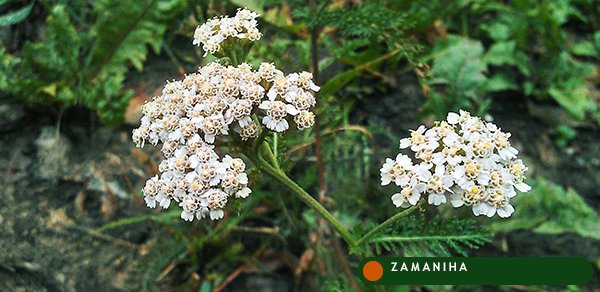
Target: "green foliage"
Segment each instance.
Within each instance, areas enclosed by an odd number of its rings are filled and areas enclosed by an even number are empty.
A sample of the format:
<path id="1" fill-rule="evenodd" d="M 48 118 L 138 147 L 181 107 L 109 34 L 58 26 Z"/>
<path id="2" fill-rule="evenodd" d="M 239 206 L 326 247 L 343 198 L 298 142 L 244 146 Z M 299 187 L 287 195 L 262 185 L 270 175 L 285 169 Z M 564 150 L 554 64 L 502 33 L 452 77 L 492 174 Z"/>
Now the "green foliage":
<path id="1" fill-rule="evenodd" d="M 584 237 L 600 239 L 600 216 L 572 189 L 565 189 L 545 179 L 540 178 L 530 182 L 533 188 L 530 193 L 522 195 L 515 199 L 516 211 L 509 220 L 498 221 L 492 224 L 490 228 L 495 231 L 500 232 L 505 232 L 520 229 L 531 229 L 536 232 L 541 233 L 555 234 L 566 233 L 574 233 Z"/>
<path id="2" fill-rule="evenodd" d="M 130 63 L 138 70 L 143 70 L 143 63 L 148 53 L 147 46 L 151 46 L 158 54 L 166 30 L 186 5 L 183 0 L 155 1 L 150 0 L 144 1 L 128 2 L 111 0 L 96 1 L 93 10 L 94 23 L 90 28 L 84 23 L 74 24 L 71 20 L 72 13 L 80 13 L 84 10 L 72 12 L 64 5 L 54 5 L 48 15 L 44 41 L 26 43 L 20 55 L 12 57 L 3 51 L 0 81 L 0 89 L 34 104 L 41 104 L 62 109 L 78 104 L 82 104 L 96 111 L 106 124 L 115 124 L 123 121 L 123 114 L 132 95 L 132 91 L 123 91 L 122 88 Z"/>
<path id="3" fill-rule="evenodd" d="M 309 6 L 302 3 L 295 3 L 297 7 L 293 14 L 295 18 L 304 23 L 309 27 L 335 27 L 339 32 L 341 36 L 348 37 L 358 37 L 366 39 L 381 39 L 387 36 L 398 38 L 403 35 L 408 25 L 405 21 L 405 12 L 399 10 L 391 9 L 386 1 L 370 1 L 360 4 L 354 4 L 332 5 L 330 1 L 321 1 L 315 9 L 318 13 L 318 17 L 312 17 Z M 365 46 L 368 43 L 364 41 Z"/>
<path id="4" fill-rule="evenodd" d="M 324 99 L 336 93 L 343 87 L 366 72 L 378 71 L 384 62 L 393 64 L 404 57 L 415 64 L 417 54 L 420 49 L 416 42 L 408 33 L 412 27 L 413 22 L 408 20 L 412 8 L 419 5 L 411 5 L 409 10 L 394 9 L 395 3 L 384 1 L 367 1 L 359 4 L 347 3 L 340 5 L 331 5 L 330 1 L 317 1 L 315 16 L 311 14 L 310 6 L 294 2 L 295 8 L 293 12 L 294 19 L 310 28 L 314 28 L 321 31 L 326 27 L 328 32 L 321 35 L 323 44 L 327 50 L 326 56 L 319 64 L 319 70 L 325 70 L 338 61 L 351 67 L 335 76 L 325 83 L 320 93 L 320 98 Z"/>
<path id="5" fill-rule="evenodd" d="M 369 242 L 367 246 L 357 248 L 356 252 L 360 252 L 368 249 L 368 245 L 372 245 L 376 255 L 389 252 L 396 254 L 403 254 L 407 256 L 449 256 L 456 255 L 467 256 L 467 249 L 476 249 L 480 246 L 490 241 L 493 234 L 486 230 L 476 225 L 475 220 L 466 220 L 455 218 L 443 218 L 438 216 L 426 221 L 424 215 L 414 215 L 399 221 L 385 232 L 372 238 Z"/>
<path id="6" fill-rule="evenodd" d="M 319 92 L 319 96 L 322 98 L 326 98 L 329 97 L 346 85 L 351 81 L 361 75 L 360 74 L 369 69 L 380 64 L 386 60 L 395 57 L 399 52 L 399 50 L 396 50 L 382 56 L 376 55 L 371 56 L 375 59 L 370 59 L 367 61 L 356 66 L 356 67 L 343 72 L 339 73 L 330 79 L 324 84 Z"/>
<path id="7" fill-rule="evenodd" d="M 101 232 L 132 224 L 142 222 L 149 221 L 153 221 L 165 223 L 173 222 L 173 218 L 176 218 L 180 216 L 180 212 L 177 210 L 172 210 L 172 211 L 154 214 L 142 215 L 133 217 L 129 217 L 125 218 L 115 221 L 109 223 L 97 229 L 98 232 Z"/>
<path id="8" fill-rule="evenodd" d="M 558 76 L 557 80 L 553 83 L 547 91 L 548 94 L 572 116 L 579 120 L 584 120 L 586 112 L 592 112 L 596 111 L 596 105 L 586 86 L 587 84 L 586 77 L 590 75 L 593 69 L 593 65 L 581 63 L 575 60 L 566 52 L 561 52 L 557 66 L 558 70 L 565 70 L 562 72 L 556 72 L 564 76 Z"/>
<path id="9" fill-rule="evenodd" d="M 492 92 L 511 91 L 540 100 L 552 99 L 576 120 L 584 120 L 589 112 L 598 117 L 597 102 L 590 91 L 592 87 L 588 80 L 596 67 L 592 62 L 599 60 L 599 47 L 598 23 L 594 22 L 595 16 L 593 12 L 594 6 L 590 1 L 543 1 L 527 0 L 499 1 L 475 1 L 467 1 L 460 13 L 453 14 L 445 20 L 450 30 L 460 32 L 464 37 L 451 36 L 446 40 L 438 40 L 431 54 L 433 58 L 432 79 L 427 82 L 432 88 L 429 98 L 422 114 L 435 114 L 438 118 L 451 110 L 462 108 L 484 114 L 490 104 Z M 596 26 L 593 31 L 587 31 L 572 33 L 569 27 L 574 24 Z M 489 44 L 484 48 L 481 43 Z M 440 83 L 445 85 L 440 88 Z"/>
<path id="10" fill-rule="evenodd" d="M 89 106 L 97 109 L 102 119 L 110 123 L 120 121 L 128 103 L 131 93 L 119 96 L 119 91 L 128 69 L 128 64 L 132 64 L 137 70 L 141 71 L 148 52 L 147 46 L 151 47 L 155 53 L 159 53 L 166 29 L 176 20 L 178 16 L 185 8 L 185 1 L 180 0 L 158 1 L 154 0 L 136 1 L 134 6 L 129 2 L 110 0 L 96 1 L 97 20 L 92 29 L 92 33 L 96 40 L 91 51 L 90 62 L 83 77 L 95 84 L 97 80 L 106 84 L 107 88 L 84 96 L 89 98 L 83 102 Z"/>
<path id="11" fill-rule="evenodd" d="M 23 49 L 22 58 L 3 55 L 4 65 L 1 72 L 3 78 L 2 89 L 14 95 L 20 96 L 30 103 L 58 104 L 64 104 L 68 106 L 74 104 L 78 98 L 72 88 L 78 80 L 80 42 L 80 38 L 70 20 L 66 7 L 57 4 L 52 10 L 47 20 L 47 42 L 27 43 Z"/>
<path id="12" fill-rule="evenodd" d="M 27 18 L 31 12 L 33 7 L 33 3 L 24 6 L 14 11 L 11 11 L 3 15 L 0 15 L 0 27 L 5 27 L 13 25 L 21 22 Z M 0 0 L 0 6 L 7 4 L 8 0 Z"/>
<path id="13" fill-rule="evenodd" d="M 424 108 L 424 113 L 433 113 L 437 117 L 443 117 L 450 111 L 456 111 L 459 109 L 476 109 L 478 114 L 484 113 L 491 100 L 485 97 L 487 79 L 485 75 L 486 69 L 486 65 L 482 60 L 484 48 L 480 42 L 465 38 L 456 36 L 451 36 L 446 40 L 439 40 L 433 50 L 434 59 L 431 73 L 432 77 L 427 83 L 434 88 L 431 93 Z"/>
<path id="14" fill-rule="evenodd" d="M 567 146 L 568 143 L 575 138 L 577 134 L 576 130 L 569 126 L 564 124 L 560 124 L 554 128 L 554 134 L 556 135 L 555 142 L 557 146 L 562 148 Z"/>
<path id="15" fill-rule="evenodd" d="M 322 291 L 339 292 L 351 291 L 356 290 L 348 282 L 348 281 L 343 274 L 330 274 L 325 277 L 323 285 L 318 289 Z M 363 289 L 366 287 L 360 287 Z M 360 290 L 363 291 L 365 290 Z"/>
<path id="16" fill-rule="evenodd" d="M 159 1 L 153 0 L 137 1 L 141 4 L 133 6 L 128 2 L 109 0 L 95 1 L 95 6 L 98 13 L 96 22 L 92 29 L 96 39 L 91 57 L 90 66 L 96 74 L 101 71 L 107 74 L 119 74 L 127 70 L 127 65 L 129 61 L 137 70 L 141 71 L 148 52 L 147 46 L 151 46 L 155 53 L 159 53 L 164 35 L 168 26 L 186 6 L 182 1 Z"/>
<path id="17" fill-rule="evenodd" d="M 514 0 L 507 3 L 503 1 L 473 1 L 463 18 L 471 20 L 473 24 L 468 26 L 476 29 L 463 31 L 478 39 L 488 39 L 492 42 L 485 54 L 484 63 L 493 67 L 491 79 L 504 80 L 505 89 L 521 91 L 524 95 L 541 99 L 552 98 L 575 119 L 583 120 L 587 113 L 597 111 L 594 99 L 587 89 L 587 80 L 595 66 L 585 60 L 578 59 L 578 57 L 597 58 L 598 48 L 594 46 L 592 34 L 576 35 L 569 32 L 568 25 L 574 23 L 591 23 L 594 14 L 582 12 L 593 9 L 594 4 L 584 1 L 550 1 Z"/>

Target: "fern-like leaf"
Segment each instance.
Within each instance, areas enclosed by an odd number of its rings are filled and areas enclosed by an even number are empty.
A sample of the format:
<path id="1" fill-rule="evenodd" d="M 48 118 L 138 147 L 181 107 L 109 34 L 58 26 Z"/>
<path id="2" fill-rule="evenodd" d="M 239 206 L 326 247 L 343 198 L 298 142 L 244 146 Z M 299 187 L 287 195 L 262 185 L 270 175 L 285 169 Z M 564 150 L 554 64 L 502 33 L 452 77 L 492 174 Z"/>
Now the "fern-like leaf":
<path id="1" fill-rule="evenodd" d="M 390 228 L 387 233 L 373 237 L 365 246 L 359 248 L 364 249 L 373 248 L 376 254 L 389 253 L 397 254 L 401 253 L 407 256 L 449 256 L 456 255 L 467 256 L 469 249 L 475 249 L 491 240 L 492 233 L 477 226 L 474 220 L 466 220 L 454 218 L 447 219 L 436 217 L 426 223 L 422 214 L 417 216 L 412 216 L 399 222 Z"/>
<path id="2" fill-rule="evenodd" d="M 132 64 L 136 69 L 141 71 L 148 52 L 148 45 L 158 54 L 164 35 L 168 26 L 186 6 L 186 1 L 178 0 L 159 1 L 155 0 L 133 1 L 107 0 L 95 1 L 98 19 L 92 30 L 95 35 L 96 41 L 92 53 L 89 70 L 89 76 L 93 77 L 104 72 L 108 74 L 117 73 L 122 73 L 127 70 L 128 63 Z"/>
<path id="3" fill-rule="evenodd" d="M 48 18 L 44 41 L 26 43 L 21 55 L 11 56 L 4 50 L 0 51 L 1 62 L 0 67 L 0 90 L 1 90 L 32 103 L 63 109 L 78 103 L 82 104 L 98 113 L 102 121 L 108 124 L 117 124 L 123 121 L 123 114 L 133 93 L 121 89 L 130 65 L 141 71 L 148 52 L 148 46 L 158 53 L 163 41 L 164 34 L 185 8 L 187 0 L 151 0 L 133 1 L 101 0 L 88 4 L 93 6 L 91 17 L 96 19 L 91 29 L 80 21 L 71 22 L 72 15 L 78 15 L 79 10 L 70 6 L 59 4 L 52 6 Z M 76 13 L 70 13 L 68 8 L 72 8 Z"/>

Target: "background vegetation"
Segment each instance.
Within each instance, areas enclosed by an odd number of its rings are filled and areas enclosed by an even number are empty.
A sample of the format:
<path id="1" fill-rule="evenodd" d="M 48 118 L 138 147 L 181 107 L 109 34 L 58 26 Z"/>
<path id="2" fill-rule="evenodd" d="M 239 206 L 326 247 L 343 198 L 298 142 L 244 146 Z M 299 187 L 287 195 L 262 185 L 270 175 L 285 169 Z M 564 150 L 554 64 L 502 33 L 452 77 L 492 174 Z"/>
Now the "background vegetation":
<path id="1" fill-rule="evenodd" d="M 237 1 L 166 0 L 26 1 L 0 0 L 0 86 L 1 96 L 2 168 L 11 177 L 4 179 L 4 205 L 12 202 L 11 187 L 22 209 L 31 210 L 27 202 L 41 199 L 28 193 L 26 186 L 37 185 L 48 198 L 51 211 L 33 212 L 43 222 L 55 222 L 39 234 L 58 233 L 56 225 L 85 235 L 86 240 L 101 240 L 118 245 L 131 245 L 136 256 L 124 265 L 86 276 L 57 266 L 75 282 L 52 280 L 33 283 L 21 274 L 45 273 L 25 267 L 19 254 L 8 253 L 0 262 L 8 287 L 87 288 L 86 277 L 93 277 L 107 289 L 179 289 L 208 291 L 214 289 L 312 289 L 345 291 L 362 287 L 353 277 L 359 258 L 353 249 L 349 252 L 314 213 L 279 188 L 251 173 L 253 195 L 219 222 L 182 223 L 176 210 L 156 214 L 143 207 L 139 189 L 155 167 L 156 152 L 133 150 L 128 135 L 139 118 L 139 104 L 159 92 L 166 79 L 177 79 L 212 60 L 191 44 L 194 28 L 212 16 L 232 13 L 240 6 L 260 12 L 263 37 L 254 47 L 249 58 L 251 65 L 269 59 L 287 71 L 311 70 L 320 86 L 318 111 L 319 121 L 314 130 L 273 137 L 280 162 L 294 179 L 332 209 L 345 224 L 364 232 L 397 212 L 389 198 L 392 192 L 379 186 L 379 169 L 382 159 L 396 152 L 398 139 L 420 123 L 430 124 L 450 111 L 465 109 L 492 120 L 511 133 L 531 169 L 533 191 L 515 202 L 516 212 L 509 220 L 475 220 L 468 210 L 435 209 L 407 218 L 384 232 L 375 245 L 361 248 L 360 253 L 418 256 L 441 255 L 579 255 L 595 263 L 595 279 L 587 287 L 566 287 L 573 290 L 598 287 L 600 262 L 600 171 L 599 150 L 600 100 L 600 5 L 593 0 L 433 1 Z M 95 168 L 79 178 L 58 166 L 42 174 L 40 166 L 66 163 L 65 169 L 78 167 L 88 160 Z M 24 165 L 22 178 L 11 164 L 19 154 L 35 162 Z M 1 245 L 23 241 L 26 235 L 16 232 Z M 122 278 L 116 286 L 109 283 L 117 271 Z M 14 150 L 21 136 L 26 150 Z M 63 149 L 70 160 L 61 159 L 56 149 Z M 110 154 L 122 158 L 113 165 Z M 56 131 L 44 136 L 49 125 Z"/>

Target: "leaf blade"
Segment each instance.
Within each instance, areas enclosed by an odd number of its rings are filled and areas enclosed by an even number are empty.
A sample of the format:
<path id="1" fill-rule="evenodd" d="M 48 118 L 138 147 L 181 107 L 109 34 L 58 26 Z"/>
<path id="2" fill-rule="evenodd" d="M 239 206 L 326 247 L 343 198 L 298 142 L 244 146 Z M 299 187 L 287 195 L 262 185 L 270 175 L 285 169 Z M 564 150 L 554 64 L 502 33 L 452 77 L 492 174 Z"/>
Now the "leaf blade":
<path id="1" fill-rule="evenodd" d="M 28 17 L 32 10 L 33 4 L 33 3 L 30 4 L 20 9 L 10 13 L 0 16 L 0 27 L 5 27 L 13 25 L 18 23 L 24 20 Z"/>

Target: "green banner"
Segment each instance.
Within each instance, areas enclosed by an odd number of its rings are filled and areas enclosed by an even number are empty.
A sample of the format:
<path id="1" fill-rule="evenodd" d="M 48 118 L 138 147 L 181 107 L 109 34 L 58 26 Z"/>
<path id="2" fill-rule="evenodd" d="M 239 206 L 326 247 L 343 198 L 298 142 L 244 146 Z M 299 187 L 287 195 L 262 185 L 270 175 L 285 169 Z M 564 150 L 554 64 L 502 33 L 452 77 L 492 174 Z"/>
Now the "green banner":
<path id="1" fill-rule="evenodd" d="M 593 274 L 591 263 L 582 258 L 572 257 L 472 257 L 468 258 L 458 257 L 379 257 L 375 258 L 367 258 L 361 261 L 358 272 L 359 276 L 366 284 L 379 285 L 444 285 L 449 284 L 472 285 L 578 285 L 584 284 L 590 280 Z"/>

